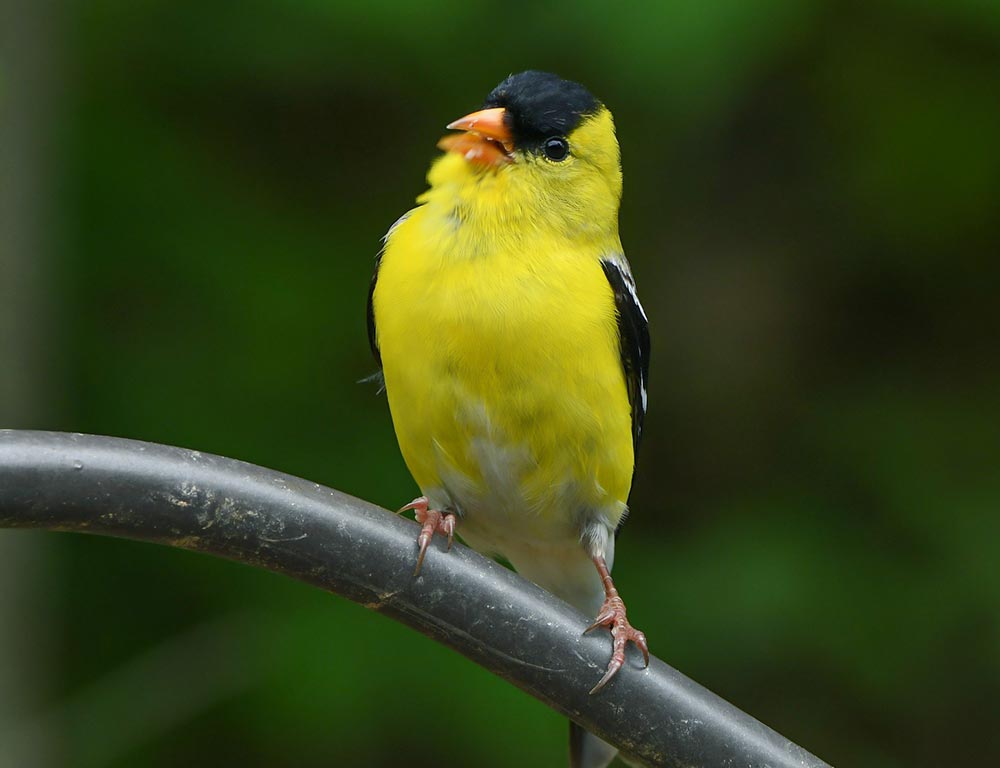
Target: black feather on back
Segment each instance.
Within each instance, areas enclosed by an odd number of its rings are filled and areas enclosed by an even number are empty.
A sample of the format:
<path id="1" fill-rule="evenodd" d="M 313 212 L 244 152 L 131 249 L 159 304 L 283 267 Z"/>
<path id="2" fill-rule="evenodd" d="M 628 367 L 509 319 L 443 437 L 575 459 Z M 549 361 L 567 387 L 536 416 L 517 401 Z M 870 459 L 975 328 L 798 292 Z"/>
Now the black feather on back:
<path id="1" fill-rule="evenodd" d="M 378 276 L 379 269 L 381 265 L 382 253 L 380 252 L 376 258 L 375 269 L 370 284 L 367 302 L 367 325 L 368 337 L 372 353 L 380 370 L 382 366 L 381 356 L 377 341 L 376 332 L 373 298 Z"/>
<path id="2" fill-rule="evenodd" d="M 636 293 L 634 281 L 626 265 L 615 260 L 603 259 L 601 264 L 614 293 L 619 332 L 620 353 L 631 410 L 634 454 L 638 452 L 646 409 L 650 350 L 650 340 L 646 316 Z"/>

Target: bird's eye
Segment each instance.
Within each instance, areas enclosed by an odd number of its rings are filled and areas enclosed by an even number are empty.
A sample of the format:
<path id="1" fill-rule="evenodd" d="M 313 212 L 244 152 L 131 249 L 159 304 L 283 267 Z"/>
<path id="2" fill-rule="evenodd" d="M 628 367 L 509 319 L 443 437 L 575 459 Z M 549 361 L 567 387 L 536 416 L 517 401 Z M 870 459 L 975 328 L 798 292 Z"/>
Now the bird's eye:
<path id="1" fill-rule="evenodd" d="M 561 137 L 551 137 L 544 142 L 543 149 L 546 157 L 554 161 L 562 161 L 569 155 L 569 146 L 567 140 Z"/>

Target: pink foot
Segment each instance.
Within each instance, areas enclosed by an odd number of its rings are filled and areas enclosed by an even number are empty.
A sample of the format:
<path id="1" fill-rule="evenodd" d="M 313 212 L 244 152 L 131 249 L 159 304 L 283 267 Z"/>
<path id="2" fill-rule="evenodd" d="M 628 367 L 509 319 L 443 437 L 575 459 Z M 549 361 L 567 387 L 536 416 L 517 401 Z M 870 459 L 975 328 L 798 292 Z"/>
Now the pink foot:
<path id="1" fill-rule="evenodd" d="M 586 633 L 603 626 L 609 627 L 613 641 L 613 651 L 606 673 L 590 692 L 592 695 L 602 689 L 624 664 L 626 646 L 629 641 L 633 642 L 642 653 L 647 667 L 649 662 L 649 654 L 647 642 L 644 633 L 633 628 L 627 619 L 625 604 L 618 594 L 603 557 L 594 558 L 605 587 L 606 598 L 593 624 L 584 631 Z"/>
<path id="2" fill-rule="evenodd" d="M 425 497 L 419 497 L 400 509 L 400 513 L 411 510 L 415 511 L 416 521 L 422 526 L 417 541 L 419 548 L 419 553 L 414 574 L 415 576 L 419 574 L 428 547 L 435 533 L 439 533 L 448 536 L 448 550 L 452 547 L 456 525 L 456 516 L 451 513 L 444 513 L 429 508 L 429 500 Z"/>

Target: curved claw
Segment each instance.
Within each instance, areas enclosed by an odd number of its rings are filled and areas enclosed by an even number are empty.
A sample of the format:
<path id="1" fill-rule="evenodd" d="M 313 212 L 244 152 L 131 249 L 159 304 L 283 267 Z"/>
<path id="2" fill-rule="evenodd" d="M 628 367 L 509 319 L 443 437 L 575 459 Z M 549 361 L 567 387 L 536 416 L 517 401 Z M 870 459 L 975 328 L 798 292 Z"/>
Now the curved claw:
<path id="1" fill-rule="evenodd" d="M 640 631 L 635 631 L 635 637 L 632 638 L 633 643 L 638 647 L 642 654 L 644 659 L 644 668 L 648 668 L 650 656 L 646 639 L 644 633 Z"/>
<path id="2" fill-rule="evenodd" d="M 607 670 L 604 675 L 590 693 L 595 694 L 604 687 L 624 665 L 626 646 L 631 640 L 643 655 L 645 667 L 649 665 L 649 654 L 647 642 L 644 633 L 633 628 L 627 619 L 624 602 L 615 594 L 607 598 L 596 620 L 585 630 L 585 634 L 599 627 L 609 627 L 613 642 L 613 649 Z"/>
<path id="3" fill-rule="evenodd" d="M 419 550 L 414 576 L 419 575 L 426 553 L 435 533 L 440 533 L 448 537 L 448 550 L 452 547 L 456 526 L 456 516 L 452 513 L 445 513 L 429 508 L 429 503 L 426 497 L 420 497 L 404 507 L 401 511 L 412 509 L 416 511 L 416 520 L 422 527 L 417 539 Z"/>
<path id="4" fill-rule="evenodd" d="M 604 675 L 600 680 L 590 691 L 590 696 L 601 690 L 621 668 L 623 664 L 623 656 L 620 660 L 617 656 L 613 656 L 607 670 Z"/>
<path id="5" fill-rule="evenodd" d="M 609 609 L 601 613 L 592 624 L 585 629 L 583 634 L 587 634 L 595 629 L 607 626 L 615 619 L 615 612 Z"/>
<path id="6" fill-rule="evenodd" d="M 429 504 L 429 500 L 426 496 L 422 496 L 415 499 L 409 503 L 398 509 L 396 513 L 399 514 L 409 511 L 414 510 L 425 512 L 428 510 Z"/>
<path id="7" fill-rule="evenodd" d="M 443 519 L 440 524 L 440 528 L 447 536 L 447 550 L 450 551 L 453 543 L 456 526 L 456 515 L 449 513 L 444 515 Z"/>
<path id="8" fill-rule="evenodd" d="M 441 518 L 441 513 L 435 510 L 426 510 L 418 514 L 422 527 L 417 540 L 419 547 L 419 552 L 414 574 L 415 576 L 419 574 L 427 549 L 440 522 Z"/>
<path id="9" fill-rule="evenodd" d="M 419 575 L 425 555 L 427 548 L 427 543 L 421 543 L 415 569 L 413 574 L 415 577 Z"/>

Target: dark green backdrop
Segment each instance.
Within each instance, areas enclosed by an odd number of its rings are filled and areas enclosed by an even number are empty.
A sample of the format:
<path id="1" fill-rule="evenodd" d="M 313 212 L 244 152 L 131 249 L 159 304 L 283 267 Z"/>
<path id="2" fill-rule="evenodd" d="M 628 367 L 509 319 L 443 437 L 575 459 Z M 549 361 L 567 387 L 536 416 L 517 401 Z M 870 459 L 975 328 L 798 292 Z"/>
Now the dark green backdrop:
<path id="1" fill-rule="evenodd" d="M 37 250 L 8 249 L 8 269 L 36 275 L 8 307 L 7 323 L 20 323 L 0 377 L 28 382 L 7 402 L 6 426 L 85 431 L 177 444 L 265 464 L 396 508 L 416 494 L 396 447 L 384 398 L 357 381 L 373 370 L 365 335 L 364 302 L 380 235 L 414 200 L 445 124 L 470 110 L 508 72 L 541 67 L 585 83 L 613 109 L 626 171 L 621 233 L 653 328 L 650 408 L 629 523 L 619 540 L 616 580 L 656 654 L 834 764 L 870 768 L 989 764 L 1000 760 L 995 724 L 1000 685 L 1000 384 L 996 295 L 1000 272 L 1000 5 L 983 0 L 846 2 L 778 0 L 564 3 L 92 0 L 50 5 L 27 29 L 47 43 L 29 52 L 45 76 L 12 94 L 0 118 L 34 110 L 40 150 L 5 185 L 38 201 L 39 216 L 15 225 L 38 236 Z M 78 535 L 4 534 L 7 653 L 0 741 L 47 766 L 561 765 L 566 724 L 543 706 L 439 646 L 362 608 L 280 578 L 194 554 Z M 22 61 L 7 57 L 0 80 L 17 81 Z"/>

